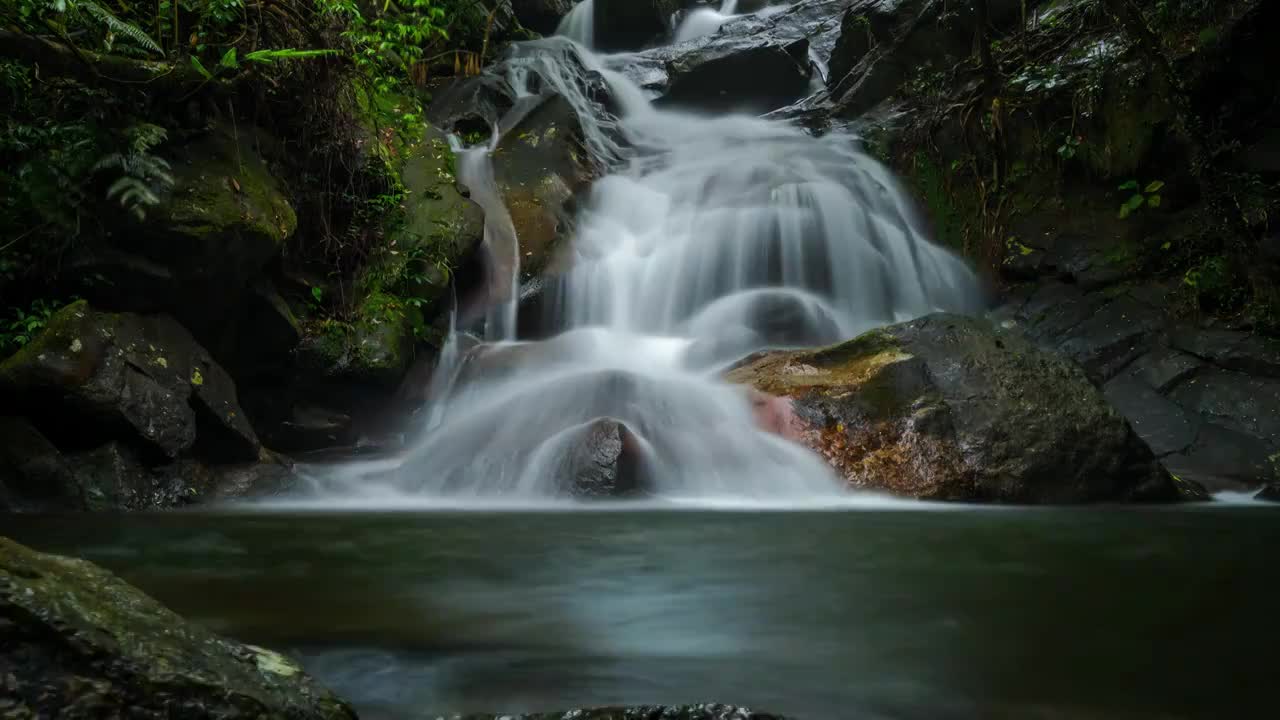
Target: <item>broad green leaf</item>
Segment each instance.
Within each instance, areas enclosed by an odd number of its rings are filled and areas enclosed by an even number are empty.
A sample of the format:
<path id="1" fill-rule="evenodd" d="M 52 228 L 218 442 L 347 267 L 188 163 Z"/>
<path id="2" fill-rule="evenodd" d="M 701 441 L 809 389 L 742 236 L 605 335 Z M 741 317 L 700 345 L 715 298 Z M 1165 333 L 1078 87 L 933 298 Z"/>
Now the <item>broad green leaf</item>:
<path id="1" fill-rule="evenodd" d="M 1131 180 L 1119 186 L 1119 190 L 1129 190 L 1136 191 L 1140 188 L 1138 181 L 1134 180 Z"/>
<path id="2" fill-rule="evenodd" d="M 1158 195 L 1151 195 L 1147 200 L 1148 205 L 1153 208 L 1157 208 L 1161 207 L 1162 203 L 1162 196 Z"/>
<path id="3" fill-rule="evenodd" d="M 193 55 L 194 56 L 190 56 L 190 62 L 193 68 L 207 80 L 212 80 L 213 76 L 203 65 L 197 57 Z"/>
<path id="4" fill-rule="evenodd" d="M 1161 190 L 1165 185 L 1164 181 L 1156 180 L 1147 185 L 1145 192 L 1149 194 L 1151 193 L 1155 193 Z"/>
<path id="5" fill-rule="evenodd" d="M 232 47 L 223 55 L 220 61 L 220 66 L 230 69 L 238 69 L 239 65 L 237 58 L 237 52 L 236 48 Z"/>

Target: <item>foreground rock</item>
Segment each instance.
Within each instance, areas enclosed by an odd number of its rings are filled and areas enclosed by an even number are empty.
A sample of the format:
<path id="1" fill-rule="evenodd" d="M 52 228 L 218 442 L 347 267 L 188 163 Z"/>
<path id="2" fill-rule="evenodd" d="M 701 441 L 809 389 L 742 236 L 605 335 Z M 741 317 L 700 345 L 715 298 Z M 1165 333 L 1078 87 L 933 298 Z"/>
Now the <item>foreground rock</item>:
<path id="1" fill-rule="evenodd" d="M 335 720 L 356 718 L 353 711 L 289 660 L 269 650 L 235 643 L 188 623 L 146 595 L 89 562 L 39 553 L 0 537 L 0 669 L 0 716 L 15 717 L 103 718 L 114 717 L 253 719 Z"/>
<path id="2" fill-rule="evenodd" d="M 1113 501 L 1173 501 L 1198 496 L 1194 484 L 1179 482 L 1164 470 L 1150 449 L 1073 362 L 1038 348 L 1018 334 L 996 331 L 984 321 L 949 315 L 937 315 L 875 331 L 841 345 L 816 351 L 776 352 L 757 356 L 728 374 L 731 380 L 751 385 L 766 395 L 758 403 L 771 428 L 819 451 L 853 486 L 926 499 L 1023 503 L 1079 503 Z"/>
<path id="3" fill-rule="evenodd" d="M 722 705 L 693 705 L 689 706 L 646 706 L 626 708 L 614 707 L 517 716 L 503 715 L 476 715 L 454 716 L 449 720 L 786 720 L 782 716 L 752 711 L 748 709 Z"/>

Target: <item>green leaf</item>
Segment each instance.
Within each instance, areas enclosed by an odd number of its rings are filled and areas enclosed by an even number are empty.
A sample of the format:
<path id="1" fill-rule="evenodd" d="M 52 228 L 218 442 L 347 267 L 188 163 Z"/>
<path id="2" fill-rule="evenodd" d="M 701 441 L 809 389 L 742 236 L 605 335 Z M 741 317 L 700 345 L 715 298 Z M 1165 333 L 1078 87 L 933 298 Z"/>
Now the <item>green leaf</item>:
<path id="1" fill-rule="evenodd" d="M 1145 192 L 1149 194 L 1157 192 L 1162 189 L 1165 185 L 1164 181 L 1156 180 L 1147 185 Z"/>
<path id="2" fill-rule="evenodd" d="M 193 55 L 194 56 L 190 56 L 190 62 L 193 68 L 207 80 L 212 80 L 213 76 L 203 65 L 197 57 Z"/>
<path id="3" fill-rule="evenodd" d="M 1135 180 L 1131 180 L 1119 186 L 1119 190 L 1128 190 L 1137 191 L 1139 188 L 1139 182 Z"/>
<path id="4" fill-rule="evenodd" d="M 1171 241 L 1167 241 L 1161 245 L 1161 249 L 1166 251 L 1170 249 L 1171 247 Z"/>
<path id="5" fill-rule="evenodd" d="M 1146 200 L 1144 196 L 1139 194 L 1135 194 L 1126 202 L 1126 206 L 1130 208 L 1131 211 L 1135 211 L 1142 207 Z"/>
<path id="6" fill-rule="evenodd" d="M 317 303 L 322 302 L 323 298 L 323 289 L 320 287 L 311 287 L 311 294 L 314 299 Z"/>
<path id="7" fill-rule="evenodd" d="M 239 65 L 237 58 L 237 52 L 236 48 L 232 47 L 223 55 L 219 63 L 219 66 L 230 69 L 238 69 Z"/>
<path id="8" fill-rule="evenodd" d="M 1155 208 L 1161 207 L 1162 203 L 1162 197 L 1159 195 L 1153 195 L 1147 198 L 1147 203 L 1150 207 Z"/>

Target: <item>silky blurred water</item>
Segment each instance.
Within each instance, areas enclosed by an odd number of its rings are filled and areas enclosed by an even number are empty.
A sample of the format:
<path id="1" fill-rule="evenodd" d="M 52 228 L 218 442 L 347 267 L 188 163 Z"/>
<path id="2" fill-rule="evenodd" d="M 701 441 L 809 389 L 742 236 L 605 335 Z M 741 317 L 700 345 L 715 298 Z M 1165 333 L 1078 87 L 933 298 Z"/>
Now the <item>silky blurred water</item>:
<path id="1" fill-rule="evenodd" d="M 1257 505 L 1154 509 L 916 509 L 904 504 L 893 510 L 788 511 L 627 510 L 192 514 L 0 518 L 3 533 L 39 548 L 83 556 L 116 570 L 184 615 L 235 637 L 297 654 L 318 677 L 357 704 L 365 718 L 415 718 L 456 711 L 520 712 L 616 703 L 731 702 L 808 719 L 1087 718 L 1258 718 L 1274 716 L 1274 674 L 1280 643 L 1275 621 L 1280 510 Z"/>

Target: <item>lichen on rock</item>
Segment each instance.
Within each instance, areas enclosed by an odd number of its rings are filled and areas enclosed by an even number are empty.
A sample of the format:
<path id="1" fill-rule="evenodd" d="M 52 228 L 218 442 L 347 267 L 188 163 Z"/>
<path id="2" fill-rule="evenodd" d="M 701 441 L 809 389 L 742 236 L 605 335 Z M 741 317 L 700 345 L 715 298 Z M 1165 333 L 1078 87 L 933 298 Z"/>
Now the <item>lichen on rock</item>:
<path id="1" fill-rule="evenodd" d="M 943 314 L 872 331 L 844 344 L 814 351 L 760 353 L 729 373 L 729 379 L 785 401 L 790 417 L 772 422 L 775 427 L 797 428 L 792 434 L 819 453 L 855 487 L 884 490 L 925 499 L 1023 503 L 1182 499 L 1188 496 L 1078 366 L 1068 360 L 1039 349 L 1018 334 L 996 330 L 984 321 Z"/>
<path id="2" fill-rule="evenodd" d="M 355 720 L 352 708 L 315 682 L 292 661 L 277 653 L 233 642 L 190 623 L 110 573 L 86 561 L 40 553 L 0 537 L 0 667 L 0 715 L 17 718 L 58 717 L 70 720 L 109 717 L 185 718 L 227 720 L 277 718 L 296 720 Z"/>

